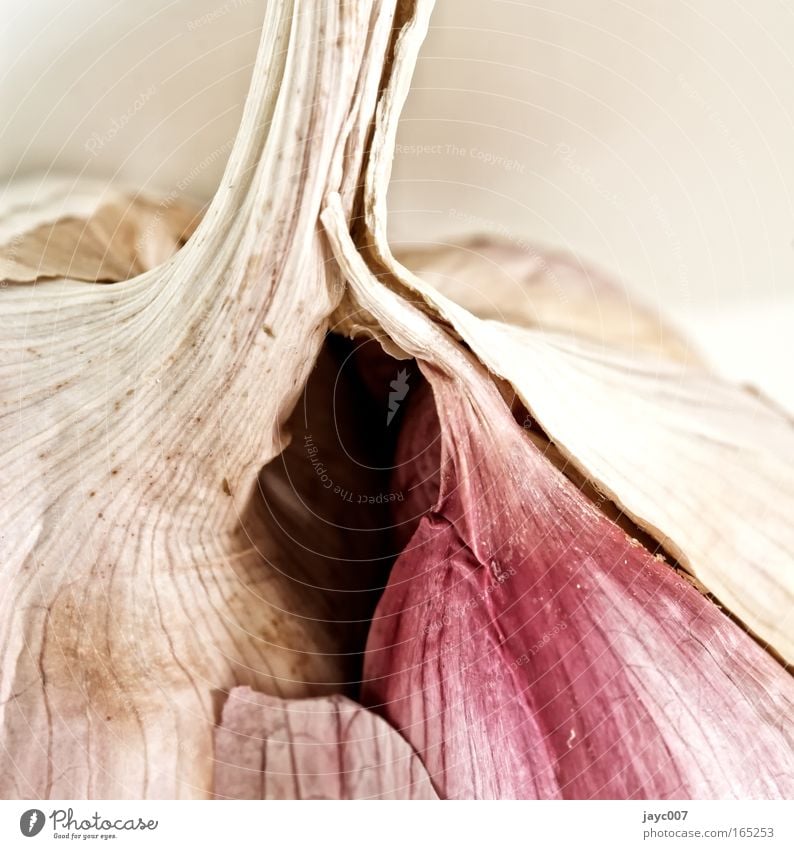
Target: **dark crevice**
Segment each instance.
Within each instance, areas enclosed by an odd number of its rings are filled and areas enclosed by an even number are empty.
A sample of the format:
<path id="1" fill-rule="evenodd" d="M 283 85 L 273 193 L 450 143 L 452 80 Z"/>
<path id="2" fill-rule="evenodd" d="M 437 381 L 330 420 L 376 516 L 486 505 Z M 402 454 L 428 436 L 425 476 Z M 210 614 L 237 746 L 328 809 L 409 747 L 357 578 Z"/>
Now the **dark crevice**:
<path id="1" fill-rule="evenodd" d="M 295 598 L 304 602 L 308 611 L 324 610 L 324 621 L 336 650 L 350 655 L 346 667 L 350 695 L 356 696 L 368 628 L 399 548 L 393 534 L 390 505 L 403 494 L 391 490 L 392 468 L 397 436 L 405 414 L 403 403 L 389 403 L 407 387 L 408 394 L 421 380 L 415 361 L 398 361 L 387 355 L 376 341 L 352 341 L 330 333 L 299 401 L 286 424 L 291 438 L 289 446 L 260 472 L 258 497 L 250 504 L 243 524 L 248 528 L 264 528 L 263 553 L 295 587 Z"/>
<path id="2" fill-rule="evenodd" d="M 438 418 L 428 422 L 418 456 L 402 457 L 397 441 L 402 428 L 425 403 L 430 388 L 414 360 L 398 360 L 387 354 L 376 340 L 350 340 L 330 333 L 299 401 L 286 426 L 292 439 L 285 451 L 260 472 L 259 495 L 250 506 L 246 523 L 266 528 L 267 547 L 279 552 L 278 563 L 283 576 L 295 583 L 296 598 L 303 599 L 308 611 L 324 610 L 330 640 L 346 657 L 347 694 L 357 698 L 368 629 L 395 561 L 438 496 L 440 454 Z M 570 480 L 595 507 L 651 555 L 663 560 L 683 579 L 695 587 L 785 667 L 783 660 L 734 616 L 673 556 L 667 547 L 637 525 L 554 445 L 507 383 L 496 382 L 515 419 L 546 460 Z"/>

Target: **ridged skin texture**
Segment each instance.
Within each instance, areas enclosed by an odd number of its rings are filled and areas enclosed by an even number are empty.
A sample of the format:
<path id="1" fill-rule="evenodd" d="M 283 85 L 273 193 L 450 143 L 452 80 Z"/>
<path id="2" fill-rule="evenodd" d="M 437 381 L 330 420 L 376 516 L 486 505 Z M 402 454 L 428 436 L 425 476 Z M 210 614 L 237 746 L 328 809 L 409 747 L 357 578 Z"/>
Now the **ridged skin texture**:
<path id="1" fill-rule="evenodd" d="M 221 724 L 215 733 L 215 755 L 214 790 L 219 798 L 246 799 L 437 799 L 421 761 L 402 738 L 380 717 L 340 694 L 322 698 L 286 700 L 239 686 L 233 690 L 224 705 Z"/>

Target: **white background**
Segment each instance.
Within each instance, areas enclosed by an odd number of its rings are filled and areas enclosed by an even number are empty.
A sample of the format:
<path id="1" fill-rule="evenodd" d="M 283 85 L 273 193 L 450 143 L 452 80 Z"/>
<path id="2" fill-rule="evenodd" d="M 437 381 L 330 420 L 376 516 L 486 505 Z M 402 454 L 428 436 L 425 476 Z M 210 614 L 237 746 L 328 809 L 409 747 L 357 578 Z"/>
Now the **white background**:
<path id="1" fill-rule="evenodd" d="M 466 152 L 462 155 L 397 155 L 391 197 L 391 234 L 396 241 L 444 239 L 464 227 L 449 209 L 472 215 L 544 244 L 564 247 L 609 269 L 647 302 L 662 304 L 728 374 L 757 383 L 794 409 L 794 383 L 787 372 L 794 355 L 794 62 L 794 6 L 784 0 L 632 0 L 439 0 L 401 128 L 400 145 L 450 144 Z M 25 3 L 5 1 L 0 39 L 0 176 L 51 168 L 125 179 L 170 191 L 184 175 L 234 138 L 266 4 L 263 0 L 33 0 Z M 93 133 L 103 134 L 145 92 L 152 92 L 121 133 L 92 156 L 85 146 Z M 217 156 L 190 185 L 191 193 L 209 198 L 219 180 L 224 157 Z M 487 164 L 473 151 L 511 159 L 513 168 Z"/>
<path id="2" fill-rule="evenodd" d="M 530 849 L 563 846 L 584 846 L 596 849 L 634 849 L 666 846 L 731 849 L 748 846 L 775 849 L 793 845 L 792 803 L 733 801 L 720 802 L 566 801 L 519 802 L 334 802 L 282 801 L 222 802 L 72 802 L 75 820 L 95 813 L 111 820 L 121 817 L 156 819 L 160 822 L 156 831 L 124 833 L 113 840 L 54 840 L 50 819 L 38 837 L 23 837 L 19 830 L 19 817 L 26 808 L 37 807 L 48 817 L 53 808 L 68 808 L 70 803 L 32 803 L 0 801 L 0 844 L 6 847 L 89 845 L 123 849 L 127 847 L 208 847 L 212 846 L 343 849 L 371 845 L 383 849 L 442 847 L 473 849 L 502 845 Z M 774 837 L 758 838 L 643 839 L 645 831 L 674 829 L 701 830 L 772 826 Z M 686 821 L 643 822 L 645 811 L 661 815 L 674 810 L 687 810 Z"/>

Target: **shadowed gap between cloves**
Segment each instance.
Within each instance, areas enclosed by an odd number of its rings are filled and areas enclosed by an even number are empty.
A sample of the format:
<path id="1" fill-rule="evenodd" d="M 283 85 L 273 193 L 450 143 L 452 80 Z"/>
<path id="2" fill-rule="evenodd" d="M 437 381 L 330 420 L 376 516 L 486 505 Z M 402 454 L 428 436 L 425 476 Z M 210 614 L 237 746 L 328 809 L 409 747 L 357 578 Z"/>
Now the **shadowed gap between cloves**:
<path id="1" fill-rule="evenodd" d="M 287 551 L 290 556 L 279 558 L 279 569 L 294 586 L 296 598 L 306 600 L 306 610 L 321 610 L 329 638 L 329 653 L 340 654 L 347 684 L 344 693 L 357 696 L 369 623 L 399 551 L 393 532 L 390 504 L 406 496 L 392 488 L 392 468 L 397 436 L 405 414 L 405 400 L 423 381 L 415 361 L 399 361 L 387 355 L 376 341 L 354 341 L 329 333 L 307 384 L 286 424 L 291 444 L 260 472 L 258 491 L 245 510 L 241 525 L 256 539 L 255 528 L 265 528 L 268 539 L 263 550 Z"/>
<path id="2" fill-rule="evenodd" d="M 295 584 L 296 596 L 315 599 L 308 609 L 323 611 L 333 651 L 340 653 L 346 686 L 337 688 L 356 699 L 359 692 L 365 646 L 371 620 L 396 558 L 409 542 L 423 514 L 433 507 L 437 496 L 440 453 L 440 428 L 437 416 L 427 425 L 426 450 L 410 460 L 415 469 L 396 471 L 398 439 L 402 425 L 431 389 L 414 360 L 396 360 L 374 340 L 351 340 L 329 333 L 309 380 L 286 426 L 292 438 L 287 449 L 260 472 L 258 492 L 247 508 L 242 524 L 265 526 L 274 545 L 293 554 L 280 562 L 286 578 Z M 638 527 L 622 510 L 572 465 L 553 444 L 508 385 L 499 387 L 516 420 L 550 463 L 563 473 L 599 510 L 651 554 L 663 559 L 749 634 L 755 636 L 694 579 L 661 543 Z"/>

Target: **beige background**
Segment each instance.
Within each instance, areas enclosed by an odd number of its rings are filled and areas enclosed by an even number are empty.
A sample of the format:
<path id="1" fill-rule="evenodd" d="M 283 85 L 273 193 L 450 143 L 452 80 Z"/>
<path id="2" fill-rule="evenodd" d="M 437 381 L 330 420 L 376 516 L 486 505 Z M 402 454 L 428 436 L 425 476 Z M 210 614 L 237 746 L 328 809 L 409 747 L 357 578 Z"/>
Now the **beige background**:
<path id="1" fill-rule="evenodd" d="M 391 195 L 391 232 L 395 241 L 442 240 L 461 231 L 490 229 L 569 249 L 610 269 L 646 301 L 663 304 L 725 371 L 740 379 L 751 379 L 794 408 L 794 387 L 787 364 L 794 358 L 794 97 L 794 7 L 783 0 L 612 1 L 608 0 L 439 0 L 402 124 Z M 239 117 L 266 3 L 261 0 L 135 0 L 34 0 L 25 4 L 5 0 L 0 49 L 0 174 L 7 176 L 50 168 L 119 178 L 172 190 L 199 168 L 183 191 L 206 199 L 215 190 Z M 126 126 L 112 137 L 113 120 Z"/>

